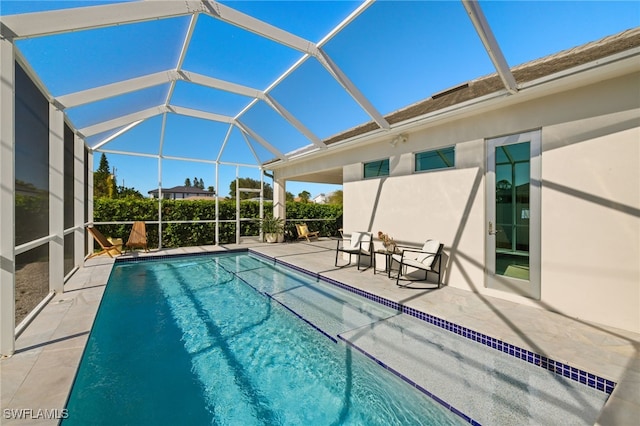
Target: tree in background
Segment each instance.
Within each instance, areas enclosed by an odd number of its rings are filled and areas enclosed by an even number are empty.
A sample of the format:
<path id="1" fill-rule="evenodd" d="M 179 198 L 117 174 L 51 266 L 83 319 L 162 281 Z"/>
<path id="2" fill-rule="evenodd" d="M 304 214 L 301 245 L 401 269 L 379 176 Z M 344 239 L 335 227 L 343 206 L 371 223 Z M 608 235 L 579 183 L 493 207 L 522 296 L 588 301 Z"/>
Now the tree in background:
<path id="1" fill-rule="evenodd" d="M 104 152 L 102 154 L 100 160 L 98 169 L 93 173 L 94 183 L 94 198 L 106 197 L 109 198 L 117 198 L 118 190 L 117 192 L 116 178 L 111 172 L 107 158 Z"/>
<path id="2" fill-rule="evenodd" d="M 343 190 L 337 190 L 330 194 L 328 202 L 330 204 L 343 205 Z"/>
<path id="3" fill-rule="evenodd" d="M 260 189 L 260 181 L 250 178 L 238 178 L 240 188 Z M 273 189 L 270 184 L 265 182 L 263 189 L 264 195 L 263 193 L 264 198 L 269 200 L 273 199 Z M 253 198 L 257 197 L 259 193 L 245 192 L 240 192 L 240 198 L 241 200 Z M 230 190 L 229 194 L 232 199 L 235 199 L 236 193 L 236 180 L 232 180 L 230 184 Z"/>
<path id="4" fill-rule="evenodd" d="M 286 191 L 286 201 L 290 201 L 293 202 L 294 200 L 294 194 L 288 191 Z"/>
<path id="5" fill-rule="evenodd" d="M 102 153 L 98 169 L 93 173 L 94 181 L 94 198 L 109 198 L 113 199 L 120 198 L 145 198 L 137 189 L 123 186 L 125 185 L 117 186 L 115 172 L 115 168 L 111 172 L 108 160 L 105 154 Z"/>
<path id="6" fill-rule="evenodd" d="M 298 194 L 298 198 L 299 197 L 301 202 L 308 203 L 310 199 L 311 195 L 308 191 L 305 190 Z"/>
<path id="7" fill-rule="evenodd" d="M 204 190 L 205 186 L 204 180 L 202 178 L 194 177 L 193 182 L 193 184 L 189 177 L 185 179 L 184 186 L 188 187 L 192 187 L 198 188 Z M 213 190 L 208 191 L 213 193 Z M 211 185 L 209 188 L 213 188 Z"/>
<path id="8" fill-rule="evenodd" d="M 123 186 L 119 186 L 118 189 L 118 198 L 135 198 L 144 199 L 144 197 L 139 191 L 134 188 L 131 188 Z"/>

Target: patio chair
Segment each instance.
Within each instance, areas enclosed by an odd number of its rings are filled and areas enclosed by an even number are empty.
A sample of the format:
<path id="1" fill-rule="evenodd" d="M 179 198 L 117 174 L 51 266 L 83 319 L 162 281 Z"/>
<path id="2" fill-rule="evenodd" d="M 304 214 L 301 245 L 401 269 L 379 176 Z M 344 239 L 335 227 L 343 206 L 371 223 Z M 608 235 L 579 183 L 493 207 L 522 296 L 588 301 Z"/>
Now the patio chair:
<path id="1" fill-rule="evenodd" d="M 319 232 L 317 231 L 309 231 L 308 226 L 305 224 L 296 224 L 296 227 L 298 235 L 298 239 L 305 239 L 309 242 L 311 242 L 311 238 L 316 238 L 316 240 L 319 236 Z"/>
<path id="2" fill-rule="evenodd" d="M 113 257 L 110 251 L 115 250 L 118 254 L 122 254 L 118 247 L 111 242 L 98 230 L 92 226 L 88 226 L 87 229 L 94 239 L 100 246 L 102 250 L 100 252 L 92 253 L 88 258 L 101 255 L 107 253 L 111 257 Z"/>
<path id="3" fill-rule="evenodd" d="M 150 251 L 148 249 L 146 233 L 146 227 L 145 222 L 141 221 L 136 221 L 133 225 L 129 238 L 125 246 L 129 249 L 139 248 L 143 248 L 146 252 Z"/>
<path id="4" fill-rule="evenodd" d="M 425 271 L 425 278 L 422 280 L 413 279 L 408 281 L 427 281 L 429 271 L 438 275 L 438 288 L 440 288 L 441 282 L 441 262 L 444 245 L 436 240 L 427 240 L 421 249 L 404 249 L 401 254 L 396 254 L 392 255 L 392 264 L 394 260 L 399 263 L 398 274 L 396 280 L 396 284 L 400 286 L 399 282 L 403 269 L 406 271 L 407 267 L 411 267 L 417 269 Z"/>
<path id="5" fill-rule="evenodd" d="M 353 254 L 357 256 L 357 267 L 360 271 L 361 256 L 368 256 L 370 259 L 370 264 L 372 263 L 373 249 L 373 237 L 371 232 L 353 232 L 349 240 L 343 239 L 339 239 L 337 242 L 335 266 L 338 266 L 338 257 L 340 253 L 349 253 L 349 262 L 347 265 L 343 265 L 342 267 L 350 265 Z M 345 241 L 349 241 L 349 246 L 345 247 L 344 245 Z"/>

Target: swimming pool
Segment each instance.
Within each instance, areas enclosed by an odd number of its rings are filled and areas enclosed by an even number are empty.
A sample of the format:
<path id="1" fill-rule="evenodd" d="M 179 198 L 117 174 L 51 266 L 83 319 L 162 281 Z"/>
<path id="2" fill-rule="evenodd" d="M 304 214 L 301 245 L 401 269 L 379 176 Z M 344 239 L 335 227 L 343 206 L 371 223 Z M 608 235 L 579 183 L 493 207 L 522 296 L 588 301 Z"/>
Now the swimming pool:
<path id="1" fill-rule="evenodd" d="M 287 424 L 322 425 L 339 424 L 396 425 L 411 424 L 460 424 L 462 420 L 346 344 L 336 343 L 338 334 L 397 315 L 397 311 L 371 303 L 325 284 L 320 285 L 304 275 L 273 266 L 245 253 L 119 264 L 113 269 L 67 405 L 69 416 L 62 424 Z M 308 304 L 313 298 L 323 303 L 313 314 Z"/>
<path id="2" fill-rule="evenodd" d="M 468 333 L 443 322 L 437 326 L 399 312 L 397 304 L 381 305 L 273 262 L 251 255 L 237 253 L 119 264 L 114 267 L 67 406 L 70 417 L 63 423 L 144 424 L 451 424 L 464 420 L 486 424 L 593 424 L 608 395 L 503 353 L 518 348 L 491 348 L 454 334 Z M 404 377 L 403 382 L 380 365 Z M 455 418 L 443 406 L 461 415 Z M 423 390 L 418 393 L 408 382 Z"/>

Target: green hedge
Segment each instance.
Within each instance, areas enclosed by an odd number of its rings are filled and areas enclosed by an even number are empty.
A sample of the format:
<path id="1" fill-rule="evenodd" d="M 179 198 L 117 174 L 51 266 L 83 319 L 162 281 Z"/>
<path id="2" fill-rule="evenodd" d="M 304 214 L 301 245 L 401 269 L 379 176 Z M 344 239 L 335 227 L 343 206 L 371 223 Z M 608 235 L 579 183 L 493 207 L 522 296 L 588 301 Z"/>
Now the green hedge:
<path id="1" fill-rule="evenodd" d="M 94 222 L 132 221 L 158 221 L 158 201 L 153 199 L 117 199 L 99 198 L 94 201 Z M 342 205 L 325 205 L 310 203 L 287 202 L 287 219 L 303 219 L 311 231 L 319 231 L 322 236 L 338 236 L 338 229 L 342 227 Z M 171 224 L 163 223 L 163 247 L 179 247 L 215 244 L 215 223 L 191 224 Z M 162 200 L 162 221 L 215 220 L 215 200 Z M 241 236 L 259 235 L 259 201 L 242 201 L 240 206 L 242 218 L 255 218 L 255 221 L 241 221 Z M 131 225 L 100 225 L 96 227 L 107 237 L 122 238 L 125 242 L 131 230 Z M 234 200 L 219 201 L 219 220 L 235 220 L 236 204 Z M 219 230 L 220 243 L 235 243 L 236 223 L 231 223 L 221 223 Z M 154 224 L 147 224 L 147 235 L 150 247 L 157 247 L 158 239 L 158 226 Z M 286 223 L 285 236 L 288 240 L 297 238 L 295 223 L 300 223 L 294 221 Z M 272 202 L 264 202 L 265 217 L 272 214 Z"/>

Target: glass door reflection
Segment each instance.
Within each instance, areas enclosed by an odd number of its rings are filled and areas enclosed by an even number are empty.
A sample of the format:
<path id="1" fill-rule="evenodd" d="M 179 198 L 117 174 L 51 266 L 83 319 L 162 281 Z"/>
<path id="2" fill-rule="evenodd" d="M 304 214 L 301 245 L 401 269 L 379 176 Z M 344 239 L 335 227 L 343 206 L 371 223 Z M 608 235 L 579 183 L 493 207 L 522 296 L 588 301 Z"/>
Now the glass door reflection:
<path id="1" fill-rule="evenodd" d="M 529 280 L 529 249 L 530 189 L 530 141 L 508 145 L 503 145 L 495 147 L 495 227 L 495 274 L 518 279 Z"/>

